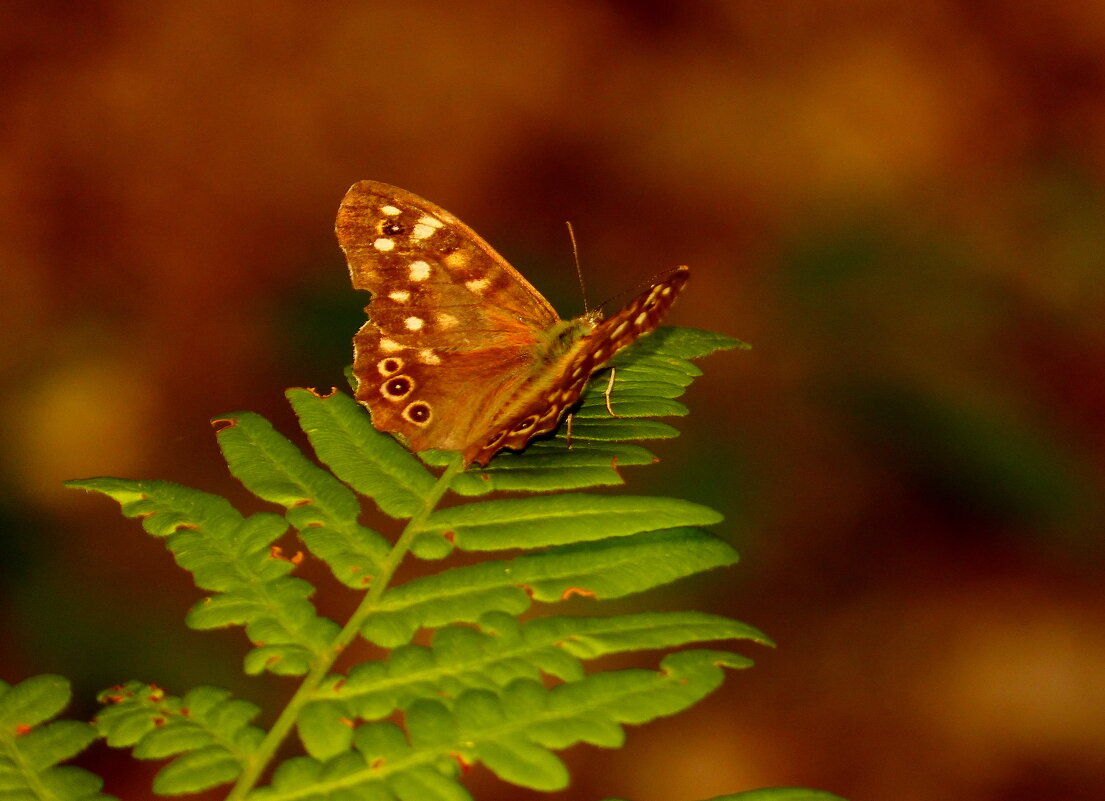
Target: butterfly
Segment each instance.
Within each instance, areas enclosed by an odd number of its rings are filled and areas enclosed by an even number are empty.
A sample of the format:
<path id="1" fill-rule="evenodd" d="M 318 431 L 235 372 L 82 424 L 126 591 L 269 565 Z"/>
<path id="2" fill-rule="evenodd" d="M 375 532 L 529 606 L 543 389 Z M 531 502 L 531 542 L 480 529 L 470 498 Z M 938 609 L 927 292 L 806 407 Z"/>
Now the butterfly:
<path id="1" fill-rule="evenodd" d="M 444 209 L 409 192 L 383 183 L 365 180 L 352 185 L 340 205 L 335 230 L 347 260 L 353 287 L 373 293 L 365 309 L 368 319 L 354 337 L 354 371 L 357 399 L 369 408 L 376 429 L 400 434 L 412 450 L 439 449 L 461 451 L 464 467 L 474 463 L 484 467 L 501 448 L 520 450 L 535 436 L 555 430 L 563 414 L 576 403 L 592 374 L 603 367 L 616 352 L 655 329 L 689 278 L 688 267 L 677 267 L 607 320 L 593 312 L 565 321 L 532 285 L 470 228 Z"/>

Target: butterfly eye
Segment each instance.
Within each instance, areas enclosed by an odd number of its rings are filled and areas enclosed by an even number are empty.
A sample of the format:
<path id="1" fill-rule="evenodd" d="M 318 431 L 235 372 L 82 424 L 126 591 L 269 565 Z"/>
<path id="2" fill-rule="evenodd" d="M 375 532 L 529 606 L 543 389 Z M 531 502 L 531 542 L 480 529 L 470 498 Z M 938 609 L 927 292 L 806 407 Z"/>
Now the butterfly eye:
<path id="1" fill-rule="evenodd" d="M 380 230 L 383 235 L 388 236 L 394 236 L 404 232 L 404 228 L 396 222 L 388 220 L 382 223 Z"/>
<path id="2" fill-rule="evenodd" d="M 402 360 L 395 358 L 385 358 L 378 363 L 378 369 L 381 374 L 386 377 L 394 374 L 400 371 L 403 366 Z"/>
<path id="3" fill-rule="evenodd" d="M 524 432 L 533 426 L 537 420 L 536 414 L 525 419 L 513 428 L 513 433 L 520 433 Z"/>
<path id="4" fill-rule="evenodd" d="M 421 425 L 429 421 L 432 416 L 432 409 L 426 402 L 417 401 L 406 407 L 403 412 L 403 416 L 408 420 L 413 423 Z"/>
<path id="5" fill-rule="evenodd" d="M 395 399 L 401 399 L 410 393 L 413 388 L 413 384 L 410 379 L 404 376 L 398 376 L 384 383 L 382 390 L 385 395 Z"/>

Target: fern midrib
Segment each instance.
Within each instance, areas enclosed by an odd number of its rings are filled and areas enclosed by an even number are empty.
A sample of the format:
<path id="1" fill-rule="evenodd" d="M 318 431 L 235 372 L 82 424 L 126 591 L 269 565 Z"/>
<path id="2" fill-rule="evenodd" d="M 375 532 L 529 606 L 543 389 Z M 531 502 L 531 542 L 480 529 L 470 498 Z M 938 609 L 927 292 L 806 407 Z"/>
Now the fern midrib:
<path id="1" fill-rule="evenodd" d="M 253 789 L 280 746 L 291 731 L 303 706 L 314 698 L 316 691 L 337 658 L 358 634 L 368 616 L 376 610 L 395 572 L 410 549 L 415 537 L 448 489 L 454 477 L 463 470 L 458 453 L 442 473 L 425 499 L 422 508 L 408 522 L 394 546 L 383 561 L 364 599 L 332 642 L 326 652 L 317 658 L 300 686 L 276 720 L 224 801 L 241 801 Z"/>
<path id="2" fill-rule="evenodd" d="M 719 630 L 707 636 L 663 638 L 664 642 L 646 643 L 631 642 L 626 645 L 606 643 L 597 648 L 593 645 L 589 649 L 581 644 L 589 641 L 601 641 L 609 635 L 630 637 L 639 631 L 662 633 L 666 630 L 681 632 L 687 628 L 686 620 L 658 627 L 654 620 L 643 621 L 636 627 L 627 628 L 613 623 L 610 627 L 573 633 L 551 632 L 538 639 L 524 633 L 517 643 L 505 647 L 496 645 L 499 650 L 487 651 L 478 657 L 470 657 L 461 662 L 437 664 L 397 676 L 373 677 L 370 685 L 364 689 L 350 689 L 347 680 L 340 690 L 332 686 L 318 692 L 313 700 L 345 703 L 355 707 L 366 699 L 376 695 L 401 691 L 408 687 L 428 683 L 439 685 L 441 679 L 452 676 L 461 680 L 470 675 L 483 675 L 489 667 L 521 658 L 532 664 L 543 653 L 559 653 L 579 662 L 629 650 L 641 650 L 679 645 L 694 641 L 740 636 L 742 632 L 730 631 L 723 635 Z M 580 643 L 583 653 L 573 653 L 570 643 Z M 346 679 L 339 675 L 331 679 Z"/>
<path id="3" fill-rule="evenodd" d="M 386 678 L 374 680 L 370 689 L 350 692 L 330 689 L 318 694 L 314 700 L 347 702 L 355 704 L 360 700 L 382 692 L 401 690 L 405 687 L 429 682 L 434 683 L 445 677 L 461 677 L 473 674 L 481 674 L 490 666 L 520 658 L 532 657 L 544 650 L 557 647 L 553 637 L 547 642 L 533 644 L 526 642 L 467 661 L 460 665 L 454 664 L 438 665 L 398 676 L 387 676 Z"/>

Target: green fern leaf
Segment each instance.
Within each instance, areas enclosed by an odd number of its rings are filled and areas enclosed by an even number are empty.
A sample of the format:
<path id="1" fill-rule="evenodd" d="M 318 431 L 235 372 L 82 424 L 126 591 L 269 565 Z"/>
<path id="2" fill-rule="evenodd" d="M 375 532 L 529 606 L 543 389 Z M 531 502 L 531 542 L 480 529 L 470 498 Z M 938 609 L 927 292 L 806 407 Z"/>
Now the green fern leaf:
<path id="1" fill-rule="evenodd" d="M 134 756 L 140 759 L 176 758 L 160 771 L 154 782 L 154 790 L 160 794 L 194 793 L 234 781 L 255 756 L 265 732 L 249 723 L 260 711 L 254 704 L 231 697 L 227 691 L 211 687 L 194 688 L 183 699 L 168 695 L 157 686 L 131 681 L 126 686 L 113 688 L 100 694 L 100 702 L 107 704 L 95 721 L 98 730 L 113 747 L 133 747 Z"/>
<path id="2" fill-rule="evenodd" d="M 287 760 L 275 772 L 271 786 L 258 789 L 249 795 L 250 801 L 471 801 L 471 797 L 449 772 L 448 764 L 431 765 L 427 756 L 416 752 L 406 742 L 402 730 L 391 724 L 376 724 L 380 728 L 369 732 L 365 726 L 358 734 L 356 751 L 325 762 L 306 757 Z"/>
<path id="3" fill-rule="evenodd" d="M 620 417 L 641 417 L 684 416 L 690 412 L 684 404 L 668 398 L 639 394 L 626 398 L 617 395 L 615 390 L 616 401 L 612 401 L 611 406 Z M 600 395 L 584 401 L 576 412 L 576 418 L 581 421 L 596 418 L 609 418 L 605 395 Z"/>
<path id="4" fill-rule="evenodd" d="M 436 696 L 446 702 L 467 689 L 498 689 L 519 678 L 540 679 L 542 672 L 563 681 L 576 681 L 584 676 L 582 660 L 635 650 L 666 648 L 711 640 L 746 639 L 770 645 L 770 640 L 751 626 L 724 617 L 696 612 L 653 612 L 609 617 L 552 617 L 535 619 L 521 625 L 510 615 L 492 612 L 479 619 L 479 630 L 462 626 L 446 626 L 435 633 L 431 647 L 408 645 L 395 648 L 386 660 L 365 663 L 354 667 L 347 676 L 331 676 L 321 685 L 313 701 L 302 712 L 298 721 L 300 736 L 310 754 L 324 759 L 348 748 L 351 735 L 351 720 L 381 720 L 397 709 L 404 709 L 420 697 Z"/>
<path id="5" fill-rule="evenodd" d="M 8 801 L 115 801 L 112 796 L 101 794 L 102 780 L 90 773 L 78 768 L 57 764 L 80 753 L 96 738 L 96 730 L 86 723 L 69 720 L 50 721 L 69 703 L 71 693 L 68 681 L 59 676 L 41 674 L 13 686 L 0 680 L 0 797 Z"/>
<path id="6" fill-rule="evenodd" d="M 454 545 L 461 550 L 478 551 L 541 547 L 628 535 L 665 528 L 712 525 L 721 521 L 722 516 L 710 508 L 679 499 L 633 496 L 607 496 L 580 494 L 563 494 L 517 499 L 506 499 L 458 506 L 433 512 L 411 547 L 414 553 L 425 558 L 436 558 L 446 555 Z"/>
<path id="7" fill-rule="evenodd" d="M 425 498 L 433 488 L 434 478 L 411 454 L 391 437 L 376 430 L 359 404 L 347 395 L 336 391 L 326 396 L 320 396 L 309 390 L 291 388 L 286 394 L 319 459 L 331 469 L 335 475 L 359 493 L 374 500 L 382 511 L 395 518 L 410 518 L 419 512 Z"/>
<path id="8" fill-rule="evenodd" d="M 686 365 L 689 360 L 701 358 L 720 350 L 736 348 L 746 350 L 752 348 L 749 344 L 720 333 L 688 327 L 661 327 L 647 337 L 637 340 L 632 347 L 619 352 L 611 361 L 616 365 L 638 362 L 644 356 L 657 355 L 666 362 L 675 365 Z"/>
<path id="9" fill-rule="evenodd" d="M 298 759 L 276 771 L 271 785 L 250 795 L 258 801 L 288 801 L 292 799 L 393 798 L 468 798 L 455 780 L 458 762 L 469 765 L 479 760 L 501 778 L 520 786 L 553 791 L 567 786 L 568 770 L 553 752 L 581 742 L 616 748 L 624 739 L 623 724 L 639 724 L 683 710 L 716 688 L 722 680 L 722 667 L 743 668 L 751 663 L 746 658 L 720 651 L 686 651 L 666 656 L 659 671 L 631 670 L 602 672 L 549 690 L 536 681 L 519 678 L 497 692 L 479 689 L 462 692 L 451 709 L 439 700 L 418 699 L 405 714 L 406 734 L 392 723 L 369 723 L 357 728 L 352 739 L 355 750 L 325 761 L 309 758 Z"/>
<path id="10" fill-rule="evenodd" d="M 352 587 L 363 587 L 376 573 L 390 546 L 383 537 L 357 522 L 360 505 L 354 493 L 332 475 L 308 460 L 296 446 L 273 429 L 263 417 L 249 412 L 220 417 L 216 422 L 227 422 L 217 433 L 218 441 L 232 474 L 257 496 L 287 508 L 287 520 L 299 530 L 301 538 L 314 554 L 325 561 L 337 579 Z"/>
<path id="11" fill-rule="evenodd" d="M 672 426 L 662 422 L 653 420 L 618 419 L 607 417 L 600 418 L 577 418 L 572 430 L 572 442 L 591 440 L 620 442 L 627 440 L 668 439 L 677 437 L 679 432 Z M 566 434 L 563 438 L 566 448 L 567 440 Z"/>
<path id="12" fill-rule="evenodd" d="M 496 610 L 518 615 L 527 609 L 532 599 L 551 603 L 577 594 L 598 599 L 616 598 L 650 589 L 704 570 L 732 564 L 738 559 L 735 550 L 706 531 L 682 528 L 653 532 L 598 542 L 563 546 L 505 561 L 493 561 L 447 570 L 432 576 L 415 579 L 389 591 L 362 629 L 364 637 L 388 648 L 408 642 L 419 627 L 435 627 L 456 622 L 474 622 L 485 613 Z"/>
<path id="13" fill-rule="evenodd" d="M 192 573 L 198 587 L 218 593 L 198 603 L 189 614 L 188 624 L 200 630 L 242 624 L 253 643 L 263 643 L 246 656 L 246 669 L 251 675 L 266 670 L 285 675 L 300 675 L 307 672 L 311 663 L 326 652 L 338 626 L 318 616 L 308 598 L 314 591 L 309 583 L 287 575 L 294 564 L 272 556 L 272 543 L 287 530 L 286 520 L 274 514 L 257 514 L 245 519 L 223 498 L 168 482 L 96 478 L 65 482 L 67 486 L 101 493 L 119 502 L 125 516 L 141 518 L 147 533 L 165 538 L 179 565 Z"/>
<path id="14" fill-rule="evenodd" d="M 458 494 L 472 496 L 495 492 L 542 492 L 566 489 L 581 489 L 598 486 L 617 486 L 625 483 L 617 469 L 617 460 L 607 456 L 594 457 L 577 449 L 566 451 L 558 448 L 556 454 L 535 450 L 535 442 L 523 454 L 501 453 L 494 458 L 489 466 L 480 472 L 471 471 L 458 475 L 453 481 L 451 489 Z M 433 464 L 436 459 L 424 453 L 427 463 Z"/>
<path id="15" fill-rule="evenodd" d="M 707 801 L 846 801 L 846 799 L 828 792 L 801 788 L 774 787 L 754 790 L 733 794 L 718 796 Z"/>

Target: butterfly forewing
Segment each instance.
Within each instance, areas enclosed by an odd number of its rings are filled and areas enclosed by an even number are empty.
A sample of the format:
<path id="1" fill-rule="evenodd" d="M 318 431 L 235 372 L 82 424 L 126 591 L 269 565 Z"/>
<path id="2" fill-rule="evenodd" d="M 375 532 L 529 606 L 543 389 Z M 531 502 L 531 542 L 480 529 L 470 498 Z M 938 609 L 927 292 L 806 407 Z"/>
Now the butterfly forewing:
<path id="1" fill-rule="evenodd" d="M 374 298 L 369 310 L 373 320 L 383 331 L 393 327 L 398 335 L 424 337 L 433 333 L 445 339 L 457 339 L 474 348 L 484 347 L 490 339 L 543 330 L 560 319 L 549 303 L 512 267 L 470 228 L 444 209 L 409 192 L 380 182 L 360 181 L 350 188 L 340 206 L 336 225 L 337 237 L 346 255 L 354 288 L 372 291 Z M 466 322 L 475 323 L 476 336 L 465 336 L 470 327 L 452 324 L 447 317 L 440 326 L 409 329 L 405 312 L 416 309 L 435 311 L 448 308 Z"/>
<path id="2" fill-rule="evenodd" d="M 335 231 L 348 260 L 353 287 L 370 291 L 374 297 L 366 307 L 368 320 L 354 339 L 354 373 L 358 380 L 357 398 L 370 407 L 377 428 L 402 433 L 415 451 L 430 448 L 461 449 L 469 443 L 473 432 L 487 426 L 484 417 L 532 371 L 541 334 L 558 320 L 554 310 L 534 288 L 474 232 L 447 211 L 411 193 L 379 182 L 361 181 L 349 189 L 339 209 Z"/>
<path id="3" fill-rule="evenodd" d="M 354 373 L 358 383 L 356 397 L 369 407 L 376 429 L 400 433 L 415 451 L 433 448 L 463 451 L 464 462 L 485 464 L 501 447 L 521 448 L 536 434 L 553 430 L 565 410 L 577 401 L 590 375 L 620 349 L 656 326 L 686 280 L 687 268 L 677 269 L 610 319 L 597 324 L 587 316 L 564 324 L 548 302 L 480 237 L 449 212 L 405 190 L 374 181 L 360 181 L 348 190 L 337 215 L 336 232 L 347 259 L 354 287 L 373 293 L 366 309 L 368 320 L 354 338 Z"/>

